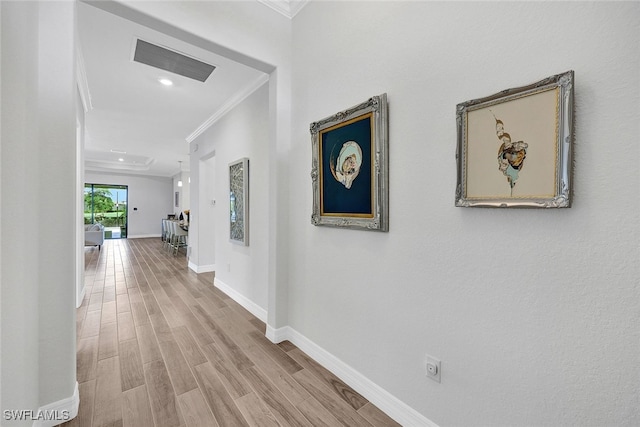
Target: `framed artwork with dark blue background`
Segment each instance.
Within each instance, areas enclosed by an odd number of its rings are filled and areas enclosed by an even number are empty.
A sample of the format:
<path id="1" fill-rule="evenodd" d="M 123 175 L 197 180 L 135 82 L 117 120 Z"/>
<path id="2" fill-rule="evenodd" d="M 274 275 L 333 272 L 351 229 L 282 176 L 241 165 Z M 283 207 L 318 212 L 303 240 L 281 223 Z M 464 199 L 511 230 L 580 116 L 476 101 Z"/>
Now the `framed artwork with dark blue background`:
<path id="1" fill-rule="evenodd" d="M 319 121 L 311 123 L 310 128 L 312 140 L 312 167 L 313 203 L 312 224 L 380 231 L 388 231 L 388 122 L 386 93 L 371 98 L 360 104 Z"/>

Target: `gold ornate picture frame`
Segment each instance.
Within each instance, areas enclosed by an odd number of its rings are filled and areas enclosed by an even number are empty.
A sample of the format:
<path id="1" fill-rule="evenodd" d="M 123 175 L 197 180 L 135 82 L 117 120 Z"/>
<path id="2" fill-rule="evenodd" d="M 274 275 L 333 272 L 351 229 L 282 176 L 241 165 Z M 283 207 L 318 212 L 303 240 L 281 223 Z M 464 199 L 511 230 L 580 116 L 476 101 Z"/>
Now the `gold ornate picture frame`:
<path id="1" fill-rule="evenodd" d="M 574 72 L 568 71 L 523 87 L 508 89 L 487 97 L 457 104 L 457 181 L 455 205 L 461 207 L 565 208 L 571 206 L 571 164 L 573 137 L 573 106 Z"/>

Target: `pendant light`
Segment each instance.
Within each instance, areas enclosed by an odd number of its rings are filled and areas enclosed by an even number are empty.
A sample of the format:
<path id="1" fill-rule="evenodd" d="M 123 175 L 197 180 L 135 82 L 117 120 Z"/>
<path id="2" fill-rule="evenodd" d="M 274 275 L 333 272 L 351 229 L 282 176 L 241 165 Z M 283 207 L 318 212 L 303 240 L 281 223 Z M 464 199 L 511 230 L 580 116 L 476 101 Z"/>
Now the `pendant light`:
<path id="1" fill-rule="evenodd" d="M 180 169 L 179 174 L 180 174 L 178 182 L 178 187 L 182 187 L 183 185 L 183 183 L 181 179 L 182 168 L 181 165 L 182 161 L 179 161 L 179 167 Z"/>

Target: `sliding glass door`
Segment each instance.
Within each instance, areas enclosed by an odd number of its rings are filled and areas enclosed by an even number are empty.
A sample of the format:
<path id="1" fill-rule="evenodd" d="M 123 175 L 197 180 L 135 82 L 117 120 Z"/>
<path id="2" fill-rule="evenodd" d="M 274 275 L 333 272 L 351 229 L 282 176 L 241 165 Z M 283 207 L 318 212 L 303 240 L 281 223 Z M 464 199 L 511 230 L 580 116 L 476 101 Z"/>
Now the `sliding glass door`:
<path id="1" fill-rule="evenodd" d="M 109 239 L 124 238 L 127 236 L 127 218 L 128 211 L 127 206 L 128 186 L 99 184 L 85 184 L 84 193 L 84 220 L 85 224 L 96 223 L 101 223 L 105 228 L 105 238 Z"/>

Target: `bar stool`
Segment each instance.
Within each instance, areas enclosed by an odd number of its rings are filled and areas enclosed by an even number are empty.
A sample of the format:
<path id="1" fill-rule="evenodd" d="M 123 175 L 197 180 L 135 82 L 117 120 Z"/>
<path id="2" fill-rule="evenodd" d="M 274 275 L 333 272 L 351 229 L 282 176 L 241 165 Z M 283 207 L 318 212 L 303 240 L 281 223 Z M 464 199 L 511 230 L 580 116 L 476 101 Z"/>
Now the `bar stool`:
<path id="1" fill-rule="evenodd" d="M 167 222 L 169 220 L 163 219 L 162 220 L 162 232 L 161 237 L 163 244 L 163 248 L 166 248 L 169 242 L 168 240 L 169 236 L 169 230 Z"/>
<path id="2" fill-rule="evenodd" d="M 180 227 L 178 223 L 174 222 L 173 227 L 174 225 L 174 241 L 173 250 L 175 251 L 175 255 L 177 255 L 180 248 L 183 247 L 187 248 L 187 242 L 188 232 L 184 230 Z"/>
<path id="3" fill-rule="evenodd" d="M 174 239 L 175 231 L 174 233 L 175 225 L 175 221 L 169 220 L 167 220 L 166 223 L 168 231 L 167 239 L 166 244 L 167 242 L 167 248 L 168 252 L 173 250 Z"/>

